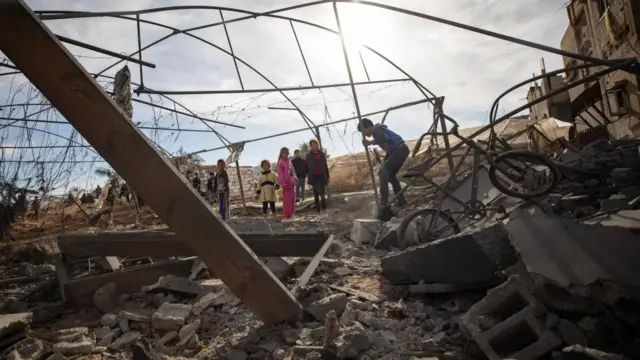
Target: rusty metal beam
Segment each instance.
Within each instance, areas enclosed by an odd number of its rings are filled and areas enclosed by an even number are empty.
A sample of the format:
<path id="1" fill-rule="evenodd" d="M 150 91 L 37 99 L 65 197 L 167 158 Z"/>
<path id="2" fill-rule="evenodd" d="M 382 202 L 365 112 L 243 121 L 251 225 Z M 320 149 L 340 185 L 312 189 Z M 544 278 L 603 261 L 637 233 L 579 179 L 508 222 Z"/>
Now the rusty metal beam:
<path id="1" fill-rule="evenodd" d="M 81 258 L 104 256 L 131 257 L 141 257 L 145 256 L 156 257 L 195 256 L 194 252 L 173 232 L 169 228 L 150 231 L 116 231 L 92 233 L 71 233 L 58 236 L 57 241 L 60 252 L 66 256 Z M 318 252 L 329 236 L 326 232 L 286 232 L 280 233 L 258 232 L 237 233 L 257 256 L 264 257 L 287 256 L 297 256 L 312 257 Z"/>
<path id="2" fill-rule="evenodd" d="M 284 286 L 249 249 L 227 224 L 221 221 L 187 182 L 165 158 L 148 142 L 98 84 L 36 16 L 22 0 L 0 0 L 0 50 L 5 54 L 111 166 L 127 183 L 131 184 L 158 214 L 209 268 L 213 270 L 238 298 L 264 322 L 270 324 L 296 319 L 301 312 L 301 305 Z"/>
<path id="3" fill-rule="evenodd" d="M 152 285 L 157 282 L 159 277 L 170 274 L 182 277 L 187 277 L 190 273 L 192 266 L 197 257 L 192 257 L 184 259 L 173 260 L 135 267 L 121 271 L 76 279 L 70 280 L 63 285 L 63 292 L 66 306 L 75 308 L 79 308 L 93 305 L 93 294 L 103 286 L 111 282 L 115 283 L 118 294 L 129 294 L 139 292 L 142 286 Z"/>

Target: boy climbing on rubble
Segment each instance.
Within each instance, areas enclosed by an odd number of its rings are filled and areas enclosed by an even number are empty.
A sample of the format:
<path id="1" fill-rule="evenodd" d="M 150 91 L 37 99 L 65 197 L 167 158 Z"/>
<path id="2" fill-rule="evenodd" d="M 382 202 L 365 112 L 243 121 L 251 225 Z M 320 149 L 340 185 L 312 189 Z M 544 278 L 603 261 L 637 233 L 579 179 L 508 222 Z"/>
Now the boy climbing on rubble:
<path id="1" fill-rule="evenodd" d="M 388 186 L 390 182 L 397 197 L 398 205 L 403 206 L 406 202 L 403 194 L 398 195 L 402 188 L 396 175 L 409 155 L 409 149 L 402 137 L 388 129 L 386 125 L 378 124 L 374 124 L 369 118 L 362 118 L 358 126 L 358 131 L 362 132 L 365 137 L 372 137 L 373 140 L 363 139 L 363 145 L 367 146 L 372 145 L 376 145 L 385 151 L 384 161 L 379 172 L 380 192 L 380 203 L 381 207 L 388 207 L 389 191 Z"/>
<path id="2" fill-rule="evenodd" d="M 224 159 L 219 159 L 217 162 L 217 173 L 215 179 L 215 188 L 218 195 L 220 216 L 221 216 L 223 220 L 228 220 L 230 217 L 230 195 L 229 178 L 228 174 L 226 170 L 226 165 Z"/>

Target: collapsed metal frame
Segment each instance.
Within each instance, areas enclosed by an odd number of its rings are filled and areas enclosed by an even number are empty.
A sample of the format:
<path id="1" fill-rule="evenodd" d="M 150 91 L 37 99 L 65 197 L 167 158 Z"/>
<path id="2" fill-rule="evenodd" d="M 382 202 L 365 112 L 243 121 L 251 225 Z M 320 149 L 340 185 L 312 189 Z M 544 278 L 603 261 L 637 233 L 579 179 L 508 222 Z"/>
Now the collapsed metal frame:
<path id="1" fill-rule="evenodd" d="M 317 125 L 289 98 L 265 76 L 234 54 L 232 42 L 226 24 L 261 17 L 270 17 L 289 21 L 297 45 L 311 84 L 310 89 L 321 88 L 315 85 L 297 34 L 293 22 L 303 24 L 331 32 L 340 36 L 341 43 L 358 121 L 362 118 L 354 80 L 341 26 L 337 3 L 355 3 L 355 0 L 321 0 L 260 13 L 234 8 L 214 6 L 176 6 L 133 11 L 107 12 L 49 11 L 37 11 L 42 20 L 50 20 L 106 16 L 135 21 L 138 29 L 138 50 L 127 56 L 127 59 L 137 55 L 141 81 L 136 93 L 166 95 L 170 94 L 174 95 L 228 93 L 246 92 L 238 66 L 238 62 L 243 63 L 272 85 L 275 91 L 279 91 L 301 116 L 306 125 L 316 138 L 320 139 L 319 127 L 331 125 L 331 123 Z M 183 34 L 204 42 L 227 54 L 233 58 L 241 91 L 222 91 L 218 90 L 206 91 L 155 91 L 144 87 L 142 55 L 143 51 L 177 34 Z M 358 4 L 375 7 L 429 20 L 529 47 L 603 66 L 615 66 L 618 61 L 599 59 L 546 46 L 429 15 L 392 6 L 365 1 L 357 1 Z M 438 146 L 437 136 L 443 136 L 443 144 L 446 150 L 444 155 L 447 159 L 450 170 L 454 171 L 454 163 L 451 155 L 453 151 L 449 143 L 446 121 L 452 119 L 444 114 L 442 107 L 445 97 L 438 97 L 418 81 L 386 57 L 365 45 L 364 48 L 373 52 L 405 75 L 434 107 L 433 122 L 429 132 L 433 134 L 430 138 L 431 146 Z M 218 11 L 223 21 L 181 30 L 163 24 L 141 19 L 141 15 L 155 12 L 193 9 Z M 333 30 L 307 21 L 279 15 L 279 13 L 328 3 L 332 3 L 338 31 Z M 196 30 L 220 26 L 224 27 L 225 34 L 230 50 L 225 50 L 216 45 L 190 33 Z M 143 47 L 141 43 L 140 22 L 169 29 L 173 32 Z M 378 202 L 377 189 L 369 152 L 365 145 L 365 152 L 375 194 L 376 202 Z M 225 21 L 223 11 L 244 13 L 250 15 Z M 243 142 L 245 143 L 288 134 L 307 129 L 301 129 Z M 198 151 L 193 154 L 227 148 L 231 145 L 221 140 L 225 147 Z M 369 74 L 360 52 L 358 53 L 370 84 Z M 121 60 L 95 75 L 99 76 L 105 71 L 123 61 Z M 506 117 L 490 122 L 493 126 L 501 121 Z M 492 129 L 491 144 L 496 140 Z M 536 103 L 535 101 L 526 105 L 525 109 Z M 492 106 L 492 117 L 495 110 Z M 135 18 L 127 17 L 135 14 Z M 438 124 L 442 130 L 438 132 Z M 458 124 L 453 121 L 455 128 Z"/>

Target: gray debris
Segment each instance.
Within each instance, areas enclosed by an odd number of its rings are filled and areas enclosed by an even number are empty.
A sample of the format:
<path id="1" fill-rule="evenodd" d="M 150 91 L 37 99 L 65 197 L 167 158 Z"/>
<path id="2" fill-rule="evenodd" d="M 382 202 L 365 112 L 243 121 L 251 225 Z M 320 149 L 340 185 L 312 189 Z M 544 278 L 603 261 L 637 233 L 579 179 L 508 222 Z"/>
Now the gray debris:
<path id="1" fill-rule="evenodd" d="M 113 310 L 118 304 L 118 296 L 116 287 L 115 283 L 112 282 L 105 285 L 96 291 L 93 296 L 93 300 L 96 307 L 103 312 L 107 313 Z"/>

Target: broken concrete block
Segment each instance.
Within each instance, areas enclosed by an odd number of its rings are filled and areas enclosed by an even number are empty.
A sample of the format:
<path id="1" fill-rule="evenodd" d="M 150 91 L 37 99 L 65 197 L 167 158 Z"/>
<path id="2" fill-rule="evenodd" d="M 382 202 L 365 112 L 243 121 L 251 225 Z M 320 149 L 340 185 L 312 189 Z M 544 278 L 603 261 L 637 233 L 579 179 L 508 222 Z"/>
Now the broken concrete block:
<path id="1" fill-rule="evenodd" d="M 354 219 L 350 234 L 351 240 L 360 245 L 365 245 L 370 244 L 374 242 L 379 229 L 382 224 L 380 220 L 374 219 Z"/>
<path id="2" fill-rule="evenodd" d="M 460 324 L 471 336 L 490 360 L 498 360 L 506 358 L 523 359 L 535 359 L 549 352 L 561 344 L 561 339 L 556 333 L 544 327 L 546 316 L 546 309 L 531 293 L 518 276 L 511 276 L 507 282 L 495 288 L 488 291 L 484 299 L 472 306 L 460 319 Z"/>
<path id="3" fill-rule="evenodd" d="M 196 279 L 199 274 L 202 270 L 207 269 L 207 266 L 200 259 L 196 259 L 196 260 L 192 266 L 188 280 L 192 281 Z"/>
<path id="4" fill-rule="evenodd" d="M 7 360 L 24 360 L 39 359 L 44 353 L 44 346 L 43 342 L 37 339 L 33 338 L 28 338 L 19 342 L 13 346 L 14 350 L 10 352 L 7 356 Z"/>
<path id="5" fill-rule="evenodd" d="M 356 322 L 353 326 L 343 329 L 339 337 L 335 342 L 336 348 L 336 357 L 340 359 L 354 359 L 367 350 L 373 345 L 366 331 L 363 326 Z"/>
<path id="6" fill-rule="evenodd" d="M 26 276 L 35 276 L 49 274 L 55 272 L 55 266 L 50 264 L 44 264 L 36 265 L 29 263 L 20 263 L 20 272 Z"/>
<path id="7" fill-rule="evenodd" d="M 565 360 L 630 360 L 632 359 L 622 355 L 609 353 L 595 349 L 585 347 L 581 345 L 574 345 L 567 347 L 563 348 L 562 351 L 557 358 L 555 356 L 554 359 Z"/>
<path id="8" fill-rule="evenodd" d="M 221 305 L 228 301 L 226 293 L 223 291 L 216 293 L 209 293 L 205 295 L 193 305 L 192 309 L 192 313 L 197 316 L 201 314 L 205 310 L 211 306 Z"/>
<path id="9" fill-rule="evenodd" d="M 314 302 L 304 309 L 313 316 L 316 320 L 320 321 L 324 321 L 326 315 L 329 311 L 333 310 L 336 312 L 337 316 L 341 316 L 346 306 L 347 302 L 347 296 L 341 293 L 339 294 L 332 295 Z"/>
<path id="10" fill-rule="evenodd" d="M 176 348 L 181 349 L 194 349 L 198 343 L 199 341 L 197 334 L 194 332 L 189 334 L 189 335 L 182 339 L 176 344 Z"/>
<path id="11" fill-rule="evenodd" d="M 101 319 L 101 324 L 104 326 L 112 327 L 116 325 L 118 321 L 118 316 L 114 314 L 108 313 L 106 314 L 104 314 Z"/>
<path id="12" fill-rule="evenodd" d="M 400 218 L 393 218 L 381 226 L 376 236 L 374 248 L 380 250 L 389 250 L 400 247 L 398 235 L 398 231 L 403 220 Z M 404 243 L 407 247 L 415 245 L 418 243 L 417 227 L 413 221 L 408 226 L 405 235 Z"/>
<path id="13" fill-rule="evenodd" d="M 577 325 L 570 321 L 565 319 L 561 319 L 558 326 L 558 330 L 565 344 L 570 345 L 580 345 L 587 346 L 587 339 L 582 331 Z"/>
<path id="14" fill-rule="evenodd" d="M 291 275 L 293 269 L 290 263 L 280 257 L 269 257 L 265 259 L 265 264 L 270 271 L 280 280 L 284 280 Z"/>
<path id="15" fill-rule="evenodd" d="M 167 303 L 164 303 L 152 316 L 151 321 L 153 328 L 160 330 L 178 330 L 185 324 L 186 318 L 191 311 L 191 305 Z"/>
<path id="16" fill-rule="evenodd" d="M 631 209 L 631 206 L 627 200 L 618 198 L 616 198 L 614 194 L 610 199 L 604 199 L 599 202 L 600 207 L 600 211 L 606 212 L 604 211 L 621 210 L 627 210 Z"/>
<path id="17" fill-rule="evenodd" d="M 99 328 L 94 331 L 95 338 L 98 340 L 100 340 L 102 339 L 112 331 L 110 327 L 108 326 L 104 326 L 100 328 Z"/>
<path id="18" fill-rule="evenodd" d="M 73 342 L 59 342 L 53 345 L 52 349 L 54 353 L 58 353 L 64 355 L 75 355 L 88 354 L 92 352 L 94 348 L 94 343 L 89 339 L 85 337 L 81 341 Z"/>
<path id="19" fill-rule="evenodd" d="M 121 319 L 125 319 L 134 322 L 149 322 L 150 320 L 151 319 L 147 316 L 133 312 L 125 311 L 120 311 L 121 312 L 117 316 Z"/>
<path id="20" fill-rule="evenodd" d="M 484 283 L 493 278 L 495 272 L 514 264 L 517 260 L 515 251 L 509 240 L 509 234 L 501 223 L 496 223 L 487 227 L 470 232 L 459 234 L 399 252 L 390 253 L 381 259 L 381 263 L 384 276 L 392 283 L 418 283 L 422 281 L 428 283 L 464 284 Z"/>
<path id="21" fill-rule="evenodd" d="M 198 295 L 205 293 L 205 291 L 202 287 L 188 279 L 183 277 L 179 277 L 172 275 L 169 275 L 160 277 L 157 283 L 152 285 L 147 286 L 143 286 L 141 290 L 144 292 L 165 291 L 170 291 L 183 294 Z"/>
<path id="22" fill-rule="evenodd" d="M 126 333 L 130 331 L 129 322 L 128 320 L 123 318 L 119 320 L 119 327 L 122 332 L 122 333 Z"/>
<path id="23" fill-rule="evenodd" d="M 89 331 L 88 327 L 77 327 L 75 328 L 62 329 L 54 332 L 53 335 L 54 340 L 60 342 L 71 342 L 78 341 L 88 335 Z"/>
<path id="24" fill-rule="evenodd" d="M 167 332 L 163 337 L 158 340 L 157 344 L 159 345 L 157 346 L 162 346 L 179 337 L 179 332 L 174 330 L 174 331 Z"/>
<path id="25" fill-rule="evenodd" d="M 353 272 L 347 267 L 338 267 L 333 271 L 336 275 L 341 277 L 344 276 L 351 274 Z"/>
<path id="26" fill-rule="evenodd" d="M 51 355 L 45 360 L 67 360 L 67 359 L 64 355 L 57 353 L 55 353 Z"/>
<path id="27" fill-rule="evenodd" d="M 105 285 L 96 291 L 93 296 L 93 300 L 96 307 L 103 312 L 107 313 L 114 309 L 118 304 L 118 296 L 116 287 L 115 283 L 112 282 Z"/>
<path id="28" fill-rule="evenodd" d="M 132 345 L 141 337 L 140 333 L 136 331 L 132 331 L 127 333 L 126 333 L 119 337 L 110 344 L 108 348 L 112 350 L 120 350 Z"/>

